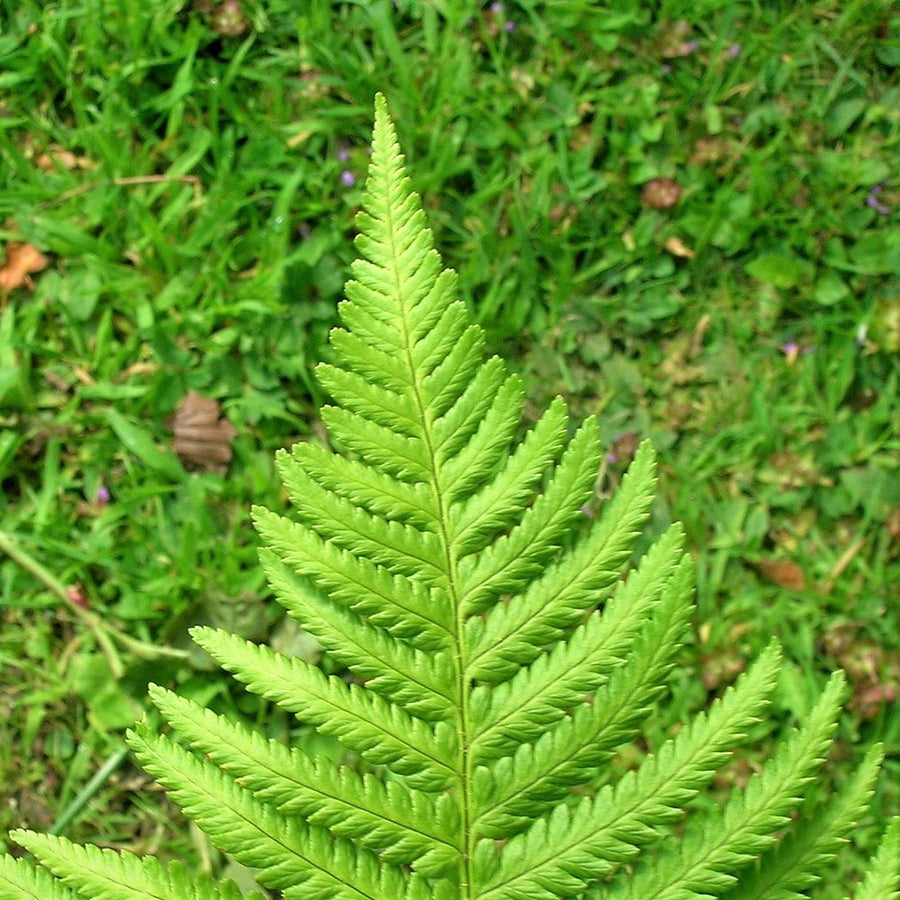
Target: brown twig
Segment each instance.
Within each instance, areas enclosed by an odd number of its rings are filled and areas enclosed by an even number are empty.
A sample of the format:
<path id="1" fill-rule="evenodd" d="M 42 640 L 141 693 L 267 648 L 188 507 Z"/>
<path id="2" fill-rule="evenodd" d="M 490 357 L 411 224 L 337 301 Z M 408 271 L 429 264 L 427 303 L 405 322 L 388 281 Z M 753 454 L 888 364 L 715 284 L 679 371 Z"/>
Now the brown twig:
<path id="1" fill-rule="evenodd" d="M 48 208 L 59 204 L 94 189 L 104 186 L 129 186 L 166 183 L 184 183 L 193 185 L 197 189 L 201 184 L 199 177 L 191 175 L 177 175 L 156 174 L 158 175 L 126 176 L 108 180 L 100 180 L 86 183 L 63 193 L 54 199 L 41 204 L 41 208 Z"/>

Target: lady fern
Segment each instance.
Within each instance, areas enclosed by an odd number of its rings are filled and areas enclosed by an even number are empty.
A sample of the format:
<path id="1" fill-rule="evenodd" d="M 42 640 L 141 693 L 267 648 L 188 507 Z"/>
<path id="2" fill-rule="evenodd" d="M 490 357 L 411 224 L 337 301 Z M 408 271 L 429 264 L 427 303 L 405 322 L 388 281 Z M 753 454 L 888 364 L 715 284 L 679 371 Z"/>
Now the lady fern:
<path id="1" fill-rule="evenodd" d="M 295 509 L 293 519 L 255 509 L 265 570 L 280 602 L 353 676 L 350 682 L 222 631 L 195 628 L 194 639 L 240 682 L 341 743 L 351 755 L 344 766 L 268 739 L 157 686 L 150 693 L 175 737 L 138 727 L 128 738 L 138 758 L 220 848 L 258 871 L 258 882 L 291 898 L 382 900 L 554 898 L 788 900 L 807 890 L 866 808 L 881 759 L 874 748 L 847 784 L 822 808 L 808 810 L 802 800 L 830 745 L 842 695 L 842 677 L 834 675 L 803 727 L 786 738 L 763 768 L 718 809 L 691 806 L 766 710 L 778 675 L 779 652 L 773 645 L 719 700 L 617 781 L 606 765 L 658 702 L 689 619 L 693 569 L 677 525 L 665 532 L 625 581 L 619 577 L 653 500 L 654 458 L 649 444 L 641 446 L 617 495 L 587 529 L 581 508 L 593 493 L 600 452 L 592 419 L 568 438 L 566 406 L 558 399 L 518 444 L 523 387 L 498 359 L 482 360 L 484 337 L 455 296 L 456 275 L 442 268 L 416 194 L 411 191 L 384 101 L 378 98 L 368 190 L 359 219 L 359 252 L 331 342 L 336 363 L 319 366 L 318 378 L 337 403 L 321 411 L 338 453 L 311 442 L 279 455 L 279 468 Z M 151 898 L 232 900 L 238 889 L 158 862 L 22 831 L 12 835 L 39 863 L 0 859 L 0 899 Z M 891 826 L 856 897 L 883 900 L 898 895 L 898 827 Z"/>

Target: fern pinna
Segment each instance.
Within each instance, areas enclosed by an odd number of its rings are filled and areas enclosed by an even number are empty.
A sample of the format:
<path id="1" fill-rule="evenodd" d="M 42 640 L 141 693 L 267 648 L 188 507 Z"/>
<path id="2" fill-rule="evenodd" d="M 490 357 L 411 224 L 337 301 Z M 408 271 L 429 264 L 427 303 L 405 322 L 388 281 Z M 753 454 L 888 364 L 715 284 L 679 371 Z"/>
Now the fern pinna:
<path id="1" fill-rule="evenodd" d="M 269 740 L 156 686 L 150 692 L 175 737 L 138 727 L 129 740 L 140 761 L 220 848 L 258 871 L 258 882 L 291 898 L 334 900 L 608 898 L 618 900 L 800 898 L 865 809 L 880 762 L 876 748 L 828 804 L 810 815 L 801 800 L 831 741 L 841 697 L 842 676 L 834 675 L 803 727 L 785 739 L 759 773 L 719 807 L 690 807 L 767 707 L 778 674 L 779 652 L 771 646 L 722 698 L 620 780 L 604 777 L 604 763 L 636 735 L 663 686 L 689 619 L 693 571 L 677 525 L 666 531 L 625 581 L 620 576 L 650 507 L 654 485 L 654 451 L 644 443 L 616 495 L 586 528 L 582 508 L 594 491 L 600 453 L 594 421 L 585 421 L 569 440 L 566 407 L 557 399 L 521 441 L 515 441 L 523 404 L 523 387 L 496 357 L 483 362 L 483 335 L 456 296 L 456 275 L 442 266 L 408 179 L 383 99 L 378 97 L 370 173 L 357 245 L 360 252 L 331 342 L 336 363 L 319 366 L 319 380 L 337 403 L 321 411 L 338 453 L 311 442 L 279 455 L 279 468 L 296 512 L 290 519 L 261 508 L 255 511 L 266 572 L 278 600 L 354 676 L 348 681 L 219 630 L 195 629 L 195 640 L 242 683 L 343 744 L 350 755 L 345 766 Z M 12 835 L 41 864 L 7 858 L 0 863 L 0 898 L 149 898 L 233 900 L 238 889 L 169 865 L 23 831 Z M 896 897 L 899 830 L 893 825 L 855 897 L 870 900 Z"/>

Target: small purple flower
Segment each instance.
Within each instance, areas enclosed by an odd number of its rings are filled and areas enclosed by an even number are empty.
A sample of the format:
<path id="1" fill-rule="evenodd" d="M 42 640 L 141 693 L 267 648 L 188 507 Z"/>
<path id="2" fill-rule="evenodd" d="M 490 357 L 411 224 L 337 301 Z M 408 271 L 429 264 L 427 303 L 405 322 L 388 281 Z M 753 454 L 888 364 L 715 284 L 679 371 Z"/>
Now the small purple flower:
<path id="1" fill-rule="evenodd" d="M 870 191 L 866 202 L 868 206 L 877 212 L 882 215 L 886 215 L 890 213 L 890 208 L 880 201 L 879 197 L 884 185 L 884 181 L 874 186 Z"/>
<path id="2" fill-rule="evenodd" d="M 741 46 L 737 43 L 732 43 L 729 47 L 727 51 L 727 55 L 732 59 L 737 58 L 740 54 L 741 50 Z"/>
<path id="3" fill-rule="evenodd" d="M 504 4 L 501 2 L 493 2 L 490 7 L 491 11 L 494 15 L 499 15 L 503 12 L 504 8 Z"/>
<path id="4" fill-rule="evenodd" d="M 610 452 L 605 455 L 605 460 L 607 464 L 611 465 L 615 464 L 618 460 L 618 455 L 614 452 Z"/>
<path id="5" fill-rule="evenodd" d="M 347 148 L 343 146 L 339 146 L 336 151 L 336 156 L 338 160 L 342 162 L 346 162 L 349 158 L 350 154 Z"/>
<path id="6" fill-rule="evenodd" d="M 352 172 L 348 170 L 343 170 L 340 177 L 342 184 L 347 187 L 353 187 L 356 183 L 356 176 Z"/>
<path id="7" fill-rule="evenodd" d="M 795 341 L 788 341 L 783 344 L 781 350 L 786 357 L 793 358 L 800 352 L 800 347 Z"/>
<path id="8" fill-rule="evenodd" d="M 110 501 L 111 495 L 107 487 L 102 485 L 97 488 L 95 496 L 95 502 L 99 505 L 105 505 Z"/>
<path id="9" fill-rule="evenodd" d="M 504 26 L 506 33 L 512 33 L 516 30 L 516 26 L 515 22 L 511 21 L 507 21 Z"/>
<path id="10" fill-rule="evenodd" d="M 684 43 L 684 51 L 686 55 L 688 54 L 695 53 L 699 48 L 699 44 L 697 40 L 692 40 Z"/>

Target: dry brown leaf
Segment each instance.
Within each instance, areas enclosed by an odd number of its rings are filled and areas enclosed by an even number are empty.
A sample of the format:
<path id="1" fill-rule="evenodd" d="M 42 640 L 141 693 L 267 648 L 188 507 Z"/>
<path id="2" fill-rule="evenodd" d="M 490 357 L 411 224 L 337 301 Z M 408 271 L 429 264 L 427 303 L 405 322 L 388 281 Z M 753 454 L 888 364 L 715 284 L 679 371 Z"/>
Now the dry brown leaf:
<path id="1" fill-rule="evenodd" d="M 225 419 L 219 417 L 220 409 L 217 401 L 203 397 L 195 391 L 189 391 L 177 409 L 173 422 L 173 449 L 184 464 L 223 474 L 232 456 L 231 443 L 236 434 L 234 427 Z"/>
<path id="2" fill-rule="evenodd" d="M 32 245 L 27 243 L 10 242 L 6 244 L 4 264 L 0 267 L 0 290 L 4 295 L 24 285 L 29 288 L 33 287 L 30 274 L 43 270 L 49 263 L 49 259 Z"/>
<path id="3" fill-rule="evenodd" d="M 641 200 L 644 205 L 657 209 L 665 209 L 673 207 L 678 201 L 682 192 L 680 185 L 671 178 L 656 178 L 644 183 L 641 193 Z"/>
<path id="4" fill-rule="evenodd" d="M 672 59 L 689 55 L 697 50 L 696 43 L 690 40 L 691 26 L 685 20 L 674 21 L 663 21 L 659 23 L 659 32 L 657 38 L 657 54 L 664 59 Z"/>
<path id="5" fill-rule="evenodd" d="M 785 560 L 761 559 L 755 563 L 756 568 L 765 579 L 787 590 L 803 590 L 806 585 L 804 571 L 797 563 Z"/>
<path id="6" fill-rule="evenodd" d="M 612 461 L 630 461 L 634 456 L 640 444 L 640 436 L 638 432 L 633 430 L 629 430 L 617 436 L 614 440 L 609 453 L 608 458 Z"/>
<path id="7" fill-rule="evenodd" d="M 97 168 L 97 164 L 92 160 L 86 157 L 78 155 L 58 144 L 51 144 L 47 152 L 40 154 L 35 160 L 35 164 L 44 171 L 55 171 L 61 169 L 71 171 L 76 169 L 91 170 Z"/>
<path id="8" fill-rule="evenodd" d="M 676 236 L 671 236 L 666 240 L 664 245 L 666 250 L 674 256 L 682 258 L 690 259 L 694 258 L 695 254 L 693 250 L 686 246 L 680 238 Z"/>

